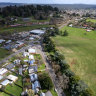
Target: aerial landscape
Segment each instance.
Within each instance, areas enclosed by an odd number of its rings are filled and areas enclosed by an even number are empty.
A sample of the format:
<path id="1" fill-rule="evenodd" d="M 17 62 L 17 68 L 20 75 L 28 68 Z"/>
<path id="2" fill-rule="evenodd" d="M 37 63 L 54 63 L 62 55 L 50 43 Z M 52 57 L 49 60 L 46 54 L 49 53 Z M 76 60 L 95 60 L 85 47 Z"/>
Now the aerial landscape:
<path id="1" fill-rule="evenodd" d="M 84 0 L 46 0 L 0 0 L 0 96 L 96 96 L 96 0 L 91 0 L 88 1 Z"/>

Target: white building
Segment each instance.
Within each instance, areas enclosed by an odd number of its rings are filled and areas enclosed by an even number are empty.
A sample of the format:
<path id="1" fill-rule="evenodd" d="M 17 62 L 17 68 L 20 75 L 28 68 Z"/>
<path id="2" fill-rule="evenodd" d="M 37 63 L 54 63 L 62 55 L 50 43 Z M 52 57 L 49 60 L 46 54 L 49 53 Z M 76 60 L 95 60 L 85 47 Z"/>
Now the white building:
<path id="1" fill-rule="evenodd" d="M 0 40 L 0 44 L 4 42 L 6 41 L 2 39 L 0 39 Z"/>
<path id="2" fill-rule="evenodd" d="M 9 71 L 7 69 L 3 68 L 1 68 L 0 71 L 0 75 L 3 75 L 7 73 Z"/>
<path id="3" fill-rule="evenodd" d="M 29 55 L 29 60 L 34 60 L 34 56 L 33 55 Z"/>
<path id="4" fill-rule="evenodd" d="M 29 56 L 29 53 L 28 52 L 24 52 L 23 55 L 25 57 Z"/>
<path id="5" fill-rule="evenodd" d="M 36 29 L 38 30 L 34 30 L 30 31 L 30 34 L 39 35 L 44 34 L 46 32 L 44 30 Z"/>
<path id="6" fill-rule="evenodd" d="M 28 52 L 34 54 L 36 53 L 36 50 L 32 48 L 30 48 L 29 47 Z"/>
<path id="7" fill-rule="evenodd" d="M 4 77 L 0 75 L 0 80 L 4 79 L 2 78 Z"/>
<path id="8" fill-rule="evenodd" d="M 6 79 L 6 81 L 5 79 L 2 83 L 1 81 L 1 85 L 5 86 L 9 84 L 9 83 L 13 83 L 11 82 L 10 81 Z"/>
<path id="9" fill-rule="evenodd" d="M 18 77 L 17 77 L 13 75 L 9 75 L 8 77 L 7 75 L 7 79 L 8 79 L 15 82 L 17 79 L 18 81 Z"/>

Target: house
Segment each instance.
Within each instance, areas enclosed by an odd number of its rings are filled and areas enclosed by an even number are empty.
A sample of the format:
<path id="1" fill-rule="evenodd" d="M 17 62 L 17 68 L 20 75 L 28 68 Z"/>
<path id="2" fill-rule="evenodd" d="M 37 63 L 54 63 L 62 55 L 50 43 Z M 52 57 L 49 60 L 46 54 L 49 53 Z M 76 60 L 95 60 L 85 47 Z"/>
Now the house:
<path id="1" fill-rule="evenodd" d="M 38 75 L 34 73 L 30 75 L 30 79 L 32 83 L 33 82 L 37 80 L 38 80 Z"/>
<path id="2" fill-rule="evenodd" d="M 25 57 L 29 56 L 29 53 L 28 52 L 24 52 L 23 55 Z"/>
<path id="3" fill-rule="evenodd" d="M 2 74 L 1 76 L 0 74 L 0 80 L 4 79 L 3 78 Z"/>
<path id="4" fill-rule="evenodd" d="M 6 41 L 4 39 L 0 39 L 0 44 L 4 42 Z"/>
<path id="5" fill-rule="evenodd" d="M 24 46 L 24 43 L 20 41 L 17 41 L 16 44 L 17 47 L 21 47 Z"/>
<path id="6" fill-rule="evenodd" d="M 35 93 L 38 93 L 41 87 L 39 81 L 34 81 L 36 82 L 32 83 L 32 91 L 33 89 Z M 50 95 L 49 94 L 49 96 L 50 96 Z"/>
<path id="7" fill-rule="evenodd" d="M 30 60 L 29 63 L 30 65 L 34 65 L 35 60 Z"/>
<path id="8" fill-rule="evenodd" d="M 34 54 L 36 53 L 36 50 L 32 48 L 30 48 L 29 47 L 28 52 Z"/>
<path id="9" fill-rule="evenodd" d="M 41 92 L 43 93 L 40 93 L 40 96 L 45 96 L 45 93 Z"/>
<path id="10" fill-rule="evenodd" d="M 29 74 L 31 74 L 35 72 L 37 72 L 37 65 L 33 65 L 35 66 L 29 66 L 28 70 L 29 72 Z"/>
<path id="11" fill-rule="evenodd" d="M 14 60 L 14 64 L 20 64 L 21 60 L 17 59 L 18 60 Z"/>
<path id="12" fill-rule="evenodd" d="M 3 68 L 1 68 L 0 71 L 0 75 L 3 75 L 7 73 L 9 71 L 7 69 Z"/>
<path id="13" fill-rule="evenodd" d="M 13 64 L 9 64 L 5 67 L 10 70 L 16 66 Z"/>
<path id="14" fill-rule="evenodd" d="M 10 81 L 16 82 L 18 79 L 18 77 L 13 75 L 9 75 L 8 77 L 7 75 L 7 79 L 12 80 Z"/>
<path id="15" fill-rule="evenodd" d="M 33 55 L 29 55 L 29 60 L 34 60 L 34 56 Z"/>
<path id="16" fill-rule="evenodd" d="M 30 37 L 29 40 L 34 40 L 34 38 L 32 37 Z"/>
<path id="17" fill-rule="evenodd" d="M 11 45 L 9 44 L 3 47 L 7 50 L 11 50 Z"/>
<path id="18" fill-rule="evenodd" d="M 9 83 L 13 83 L 11 82 L 7 79 L 5 80 L 2 82 L 1 81 L 1 85 L 5 86 L 9 84 Z"/>

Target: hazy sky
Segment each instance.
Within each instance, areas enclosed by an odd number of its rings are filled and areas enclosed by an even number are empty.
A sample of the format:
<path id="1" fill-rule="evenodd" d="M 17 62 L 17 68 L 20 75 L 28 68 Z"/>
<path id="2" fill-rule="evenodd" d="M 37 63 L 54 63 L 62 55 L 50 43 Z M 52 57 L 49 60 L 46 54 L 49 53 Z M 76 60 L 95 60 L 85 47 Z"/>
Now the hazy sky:
<path id="1" fill-rule="evenodd" d="M 45 4 L 51 4 L 49 3 L 54 4 L 54 3 L 57 4 L 79 4 L 77 3 L 81 4 L 79 3 L 84 4 L 96 4 L 96 0 L 0 0 L 0 2 L 6 2 L 19 3 L 32 3 Z"/>

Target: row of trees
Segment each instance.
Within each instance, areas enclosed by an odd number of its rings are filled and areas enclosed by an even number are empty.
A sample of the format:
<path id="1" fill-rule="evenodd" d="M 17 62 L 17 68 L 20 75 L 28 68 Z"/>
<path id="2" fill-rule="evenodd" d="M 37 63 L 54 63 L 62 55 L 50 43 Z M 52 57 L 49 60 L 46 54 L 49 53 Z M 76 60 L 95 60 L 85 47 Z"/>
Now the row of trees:
<path id="1" fill-rule="evenodd" d="M 14 5 L 16 6 L 9 6 L 2 8 L 0 8 L 0 15 L 4 17 L 11 16 L 25 17 L 34 16 L 34 17 L 39 16 L 41 18 L 47 16 L 48 16 L 49 12 L 52 11 L 59 11 L 58 8 L 54 7 L 56 8 L 54 8 L 50 6 L 44 5 L 45 6 L 37 5 L 38 6 L 30 5 L 18 6 Z M 42 17 L 42 11 L 44 13 Z"/>
<path id="2" fill-rule="evenodd" d="M 53 29 L 55 30 L 48 30 L 45 34 L 43 40 L 43 47 L 45 50 L 45 51 L 49 53 L 48 58 L 48 60 L 54 69 L 57 76 L 60 80 L 58 81 L 62 84 L 60 85 L 65 91 L 65 89 L 69 91 L 71 95 L 72 96 L 93 96 L 93 94 L 89 87 L 77 76 L 71 71 L 69 66 L 66 61 L 64 55 L 63 55 L 57 50 L 56 50 L 54 42 L 52 41 L 50 37 L 59 34 L 59 31 L 55 31 L 59 29 L 55 28 Z"/>

